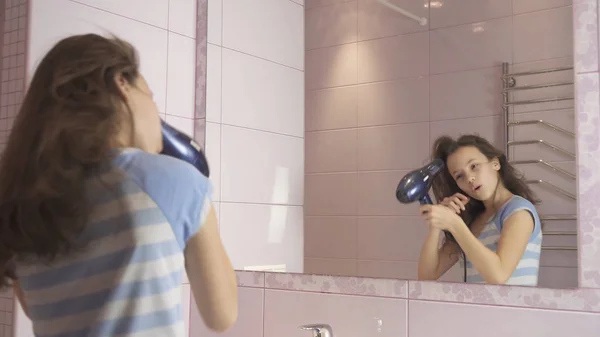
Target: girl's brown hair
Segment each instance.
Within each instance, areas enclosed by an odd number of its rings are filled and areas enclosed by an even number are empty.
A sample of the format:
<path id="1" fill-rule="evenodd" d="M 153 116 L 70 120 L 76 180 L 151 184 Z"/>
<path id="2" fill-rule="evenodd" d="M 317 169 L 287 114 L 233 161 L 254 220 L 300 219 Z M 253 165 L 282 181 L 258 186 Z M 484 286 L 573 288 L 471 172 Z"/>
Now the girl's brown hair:
<path id="1" fill-rule="evenodd" d="M 8 285 L 15 277 L 12 265 L 15 258 L 32 258 L 42 262 L 50 262 L 59 255 L 71 252 L 74 248 L 77 236 L 86 225 L 91 209 L 86 197 L 86 180 L 100 169 L 110 164 L 124 116 L 123 112 L 129 110 L 116 81 L 118 75 L 134 86 L 139 75 L 138 57 L 135 49 L 128 43 L 115 37 L 107 38 L 93 34 L 68 37 L 58 42 L 46 55 L 36 69 L 16 119 L 0 163 L 0 273 L 2 278 L 0 288 Z"/>
<path id="2" fill-rule="evenodd" d="M 437 201 L 440 201 L 457 193 L 465 194 L 457 184 L 447 168 L 447 161 L 448 157 L 462 147 L 475 147 L 490 160 L 497 158 L 500 164 L 499 179 L 509 191 L 515 195 L 521 196 L 534 204 L 538 204 L 538 201 L 520 173 L 509 163 L 504 153 L 496 148 L 485 139 L 476 135 L 464 135 L 455 140 L 447 136 L 442 136 L 435 141 L 433 148 L 433 158 L 438 158 L 444 161 L 446 168 L 432 181 L 432 190 Z M 483 202 L 472 198 L 466 205 L 466 211 L 459 214 L 470 229 L 472 223 L 485 209 Z"/>

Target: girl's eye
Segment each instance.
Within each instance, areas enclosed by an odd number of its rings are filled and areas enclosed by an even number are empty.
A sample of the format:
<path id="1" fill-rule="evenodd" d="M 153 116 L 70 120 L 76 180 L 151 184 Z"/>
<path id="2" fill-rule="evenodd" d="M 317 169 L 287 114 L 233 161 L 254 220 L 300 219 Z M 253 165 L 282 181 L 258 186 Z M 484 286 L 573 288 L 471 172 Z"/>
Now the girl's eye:
<path id="1" fill-rule="evenodd" d="M 457 180 L 463 179 L 462 178 L 463 176 L 462 175 L 458 175 L 454 178 Z"/>
<path id="2" fill-rule="evenodd" d="M 471 169 L 476 169 L 479 165 L 480 164 L 472 164 Z"/>

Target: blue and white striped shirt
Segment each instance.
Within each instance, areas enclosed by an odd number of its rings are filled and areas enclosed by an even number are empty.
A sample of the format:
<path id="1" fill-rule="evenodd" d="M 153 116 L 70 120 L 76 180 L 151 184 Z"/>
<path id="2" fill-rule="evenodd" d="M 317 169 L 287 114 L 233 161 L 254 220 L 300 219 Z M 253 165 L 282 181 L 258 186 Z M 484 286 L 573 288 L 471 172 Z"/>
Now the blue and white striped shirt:
<path id="1" fill-rule="evenodd" d="M 211 186 L 208 179 L 187 163 L 167 156 L 151 154 L 134 149 L 125 149 L 118 155 L 111 170 L 89 181 L 89 198 L 94 207 L 89 224 L 77 240 L 85 246 L 82 252 L 59 258 L 50 265 L 20 262 L 17 269 L 36 337 L 159 336 L 185 336 L 181 302 L 181 287 L 184 270 L 184 250 L 187 240 L 201 228 L 210 209 Z"/>
<path id="2" fill-rule="evenodd" d="M 527 199 L 514 195 L 486 225 L 478 238 L 488 249 L 496 252 L 502 229 L 503 222 L 516 212 L 522 210 L 528 211 L 532 216 L 534 220 L 534 228 L 527 245 L 525 252 L 515 270 L 506 283 L 510 285 L 537 286 L 538 282 L 539 268 L 541 251 L 542 239 L 541 221 L 534 205 Z M 467 258 L 467 283 L 484 283 L 483 277 L 479 273 L 470 261 Z M 464 269 L 464 264 L 461 259 L 461 264 Z"/>

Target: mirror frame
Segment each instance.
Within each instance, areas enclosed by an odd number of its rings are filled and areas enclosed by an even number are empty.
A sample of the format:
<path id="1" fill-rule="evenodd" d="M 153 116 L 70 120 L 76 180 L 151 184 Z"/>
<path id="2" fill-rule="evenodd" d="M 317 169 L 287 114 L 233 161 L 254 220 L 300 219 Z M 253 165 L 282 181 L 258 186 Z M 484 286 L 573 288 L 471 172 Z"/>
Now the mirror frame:
<path id="1" fill-rule="evenodd" d="M 600 312 L 600 122 L 599 45 L 598 22 L 599 16 L 597 0 L 573 0 L 573 31 L 574 51 L 573 55 L 575 92 L 575 123 L 577 152 L 577 198 L 578 268 L 578 289 L 555 289 L 534 287 L 457 283 L 434 281 L 414 281 L 410 280 L 286 273 L 237 271 L 239 286 L 339 294 L 400 298 L 491 305 L 505 305 L 535 308 L 591 311 Z M 196 119 L 201 120 L 195 124 L 195 139 L 204 144 L 205 137 L 204 120 L 206 113 L 206 70 L 208 0 L 199 0 L 198 5 L 196 81 Z"/>

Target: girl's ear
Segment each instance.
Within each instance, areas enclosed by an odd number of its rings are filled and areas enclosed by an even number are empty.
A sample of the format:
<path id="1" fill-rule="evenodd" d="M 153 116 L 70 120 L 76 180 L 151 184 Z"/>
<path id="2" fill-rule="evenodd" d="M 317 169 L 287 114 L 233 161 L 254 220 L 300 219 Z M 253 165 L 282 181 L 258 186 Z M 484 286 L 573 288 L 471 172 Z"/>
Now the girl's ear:
<path id="1" fill-rule="evenodd" d="M 497 171 L 499 171 L 501 167 L 500 162 L 498 158 L 494 158 L 494 160 L 493 158 L 491 162 L 492 164 L 492 168 Z"/>

